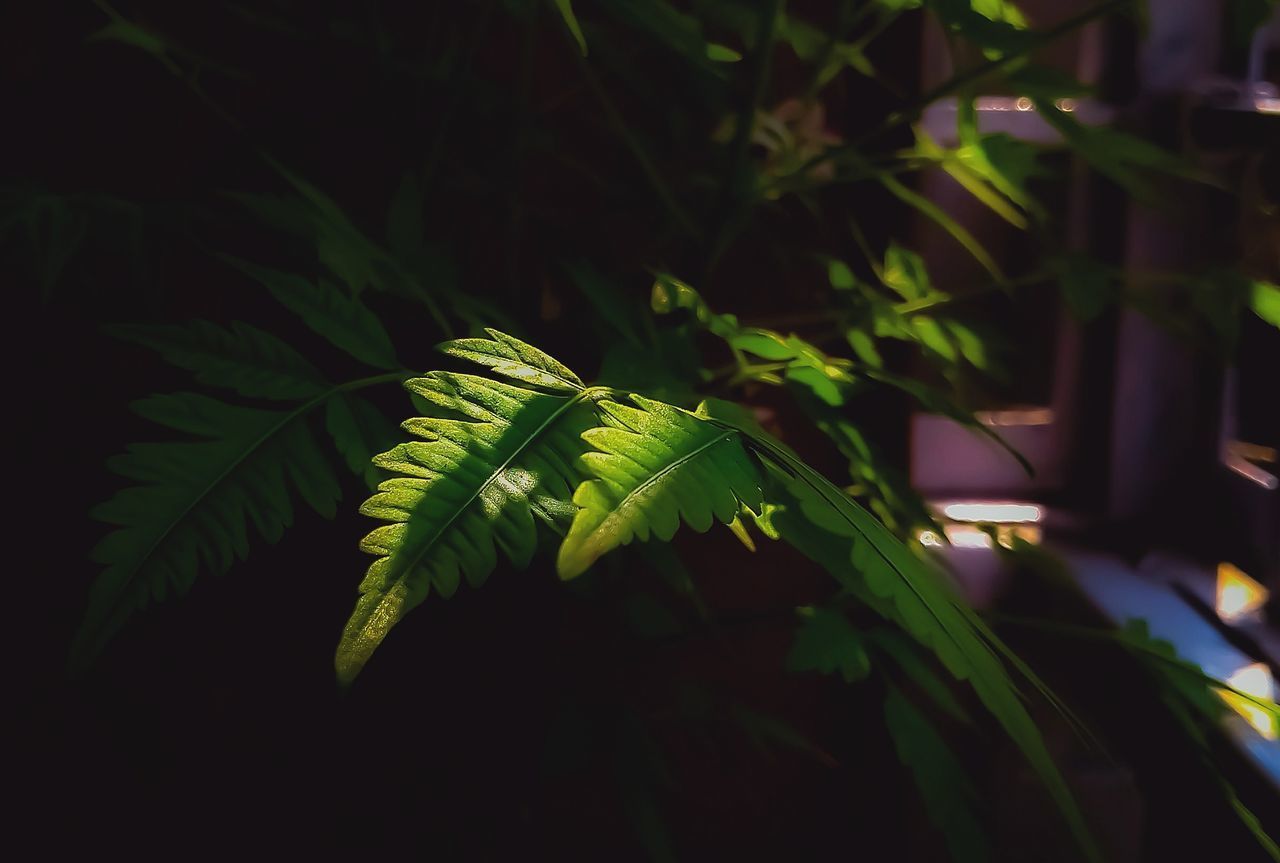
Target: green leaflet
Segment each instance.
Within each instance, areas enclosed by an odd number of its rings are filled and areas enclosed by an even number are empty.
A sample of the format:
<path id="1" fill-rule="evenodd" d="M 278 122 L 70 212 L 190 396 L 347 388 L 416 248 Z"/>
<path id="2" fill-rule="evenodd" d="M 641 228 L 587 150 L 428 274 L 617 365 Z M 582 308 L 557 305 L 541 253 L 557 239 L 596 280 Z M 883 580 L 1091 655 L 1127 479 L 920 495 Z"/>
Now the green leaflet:
<path id="1" fill-rule="evenodd" d="M 883 525 L 832 484 L 781 445 L 762 434 L 748 432 L 747 446 L 761 455 L 775 480 L 770 487 L 770 500 L 783 505 L 773 520 L 783 538 L 827 569 L 837 580 L 856 593 L 870 592 L 905 630 L 932 650 L 955 677 L 968 681 L 984 704 L 1024 754 L 1063 813 L 1082 849 L 1095 861 L 1099 856 L 1081 815 L 998 654 L 1012 656 L 991 631 L 940 582 L 938 575 L 900 543 Z M 1019 662 L 1014 665 L 1043 692 L 1044 688 Z"/>
<path id="2" fill-rule="evenodd" d="M 840 673 L 847 684 L 863 679 L 870 673 L 871 663 L 861 635 L 838 609 L 804 609 L 804 618 L 799 628 L 787 661 L 787 668 L 792 671 L 815 671 L 825 674 Z"/>
<path id="3" fill-rule="evenodd" d="M 982 861 L 990 858 L 988 846 L 975 810 L 978 797 L 962 765 L 924 714 L 909 701 L 900 690 L 891 686 L 886 697 L 884 708 L 885 721 L 899 759 L 911 772 L 930 819 L 943 834 L 953 858 L 958 861 Z"/>
<path id="4" fill-rule="evenodd" d="M 1249 302 L 1250 307 L 1258 317 L 1270 324 L 1280 328 L 1280 287 L 1272 283 L 1260 280 L 1254 280 L 1251 284 Z"/>
<path id="5" fill-rule="evenodd" d="M 587 431 L 582 438 L 596 450 L 582 455 L 582 464 L 596 478 L 579 486 L 572 497 L 579 509 L 558 554 L 558 571 L 565 580 L 581 574 L 601 555 L 636 538 L 646 542 L 652 535 L 665 542 L 673 536 L 682 520 L 699 533 L 707 531 L 716 520 L 729 525 L 737 515 L 741 504 L 760 512 L 762 500 L 758 470 L 743 448 L 739 432 L 668 405 L 633 395 L 634 407 L 608 402 L 599 404 L 605 426 Z"/>
<path id="6" fill-rule="evenodd" d="M 588 55 L 588 47 L 580 25 L 577 19 L 571 4 L 571 0 L 554 0 L 555 5 L 568 30 L 575 41 L 584 57 Z"/>
<path id="7" fill-rule="evenodd" d="M 400 435 L 396 425 L 388 420 L 381 411 L 362 397 L 345 393 L 337 393 L 325 402 L 325 424 L 335 446 L 353 473 L 364 478 L 370 490 L 376 486 L 383 476 L 371 465 L 374 455 L 393 445 Z"/>
<path id="8" fill-rule="evenodd" d="M 389 337 L 378 318 L 355 295 L 346 295 L 330 283 L 322 281 L 318 284 L 295 274 L 274 270 L 231 258 L 226 260 L 265 286 L 275 299 L 298 316 L 317 334 L 358 360 L 376 368 L 393 369 L 400 367 Z"/>
<path id="9" fill-rule="evenodd" d="M 584 385 L 575 373 L 545 353 L 519 340 L 491 328 L 485 328 L 491 339 L 468 338 L 458 339 L 443 343 L 439 349 L 446 354 L 468 360 L 489 368 L 496 373 L 515 380 L 560 392 L 569 393 L 583 390 Z"/>
<path id="10" fill-rule="evenodd" d="M 171 396 L 154 396 L 134 404 L 137 413 L 163 426 L 195 436 L 193 441 L 135 444 L 108 464 L 113 471 L 139 484 L 122 490 L 92 512 L 96 519 L 118 526 L 94 550 L 93 559 L 107 567 L 92 588 L 87 614 L 72 649 L 72 667 L 84 667 L 133 612 L 151 602 L 188 591 L 201 569 L 221 573 L 246 556 L 251 532 L 273 543 L 293 521 L 292 491 L 327 518 L 332 516 L 341 493 L 329 464 L 306 425 L 305 414 L 317 399 L 289 412 L 233 406 L 202 395 L 185 393 Z"/>
<path id="11" fill-rule="evenodd" d="M 432 588 L 446 598 L 455 592 L 462 577 L 477 587 L 496 566 L 498 549 L 518 567 L 526 565 L 537 547 L 534 515 L 551 523 L 567 516 L 565 503 L 582 474 L 577 462 L 583 432 L 597 424 L 593 401 L 603 393 L 595 388 L 549 394 L 469 375 L 438 372 L 406 382 L 406 387 L 426 404 L 439 408 L 439 416 L 422 416 L 404 422 L 403 429 L 425 440 L 403 443 L 374 459 L 374 464 L 398 475 L 379 484 L 378 492 L 365 502 L 360 512 L 390 523 L 368 533 L 360 548 L 376 556 L 360 586 L 361 596 L 339 642 L 335 663 L 340 682 L 351 683 L 394 624 L 425 599 Z M 496 342 L 536 365 L 502 366 L 507 373 L 520 374 L 555 361 L 510 337 L 493 331 Z M 475 339 L 443 345 L 447 353 L 476 353 Z M 481 363 L 492 355 L 479 351 Z M 565 368 L 565 380 L 577 378 Z"/>
<path id="12" fill-rule="evenodd" d="M 327 385 L 316 368 L 287 344 L 273 335 L 242 322 L 232 322 L 229 329 L 204 321 L 197 320 L 184 325 L 120 325 L 108 327 L 106 331 L 111 335 L 155 350 L 173 365 L 194 372 L 197 380 L 211 386 L 226 387 L 248 397 L 288 400 L 309 398 L 326 389 Z"/>

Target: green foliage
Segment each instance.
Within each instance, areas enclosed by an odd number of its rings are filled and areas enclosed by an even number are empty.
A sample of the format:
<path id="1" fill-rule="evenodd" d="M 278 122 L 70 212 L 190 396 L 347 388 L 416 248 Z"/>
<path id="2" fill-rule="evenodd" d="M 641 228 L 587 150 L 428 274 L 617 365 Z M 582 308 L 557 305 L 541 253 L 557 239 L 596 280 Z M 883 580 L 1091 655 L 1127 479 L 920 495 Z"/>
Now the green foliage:
<path id="1" fill-rule="evenodd" d="M 490 330 L 493 340 L 469 339 L 445 343 L 443 351 L 479 362 L 518 380 L 550 386 L 551 392 L 527 389 L 469 375 L 438 372 L 406 382 L 407 389 L 439 412 L 405 421 L 403 429 L 424 440 L 403 443 L 373 459 L 374 466 L 394 472 L 362 506 L 361 513 L 390 523 L 369 532 L 360 548 L 376 557 L 360 586 L 361 597 L 343 633 L 335 662 L 341 682 L 351 682 L 393 626 L 432 591 L 449 598 L 464 577 L 473 587 L 482 584 L 496 566 L 498 549 L 518 568 L 528 564 L 538 546 L 535 519 L 554 525 L 566 515 L 566 502 L 582 474 L 576 461 L 580 435 L 594 425 L 598 390 L 584 388 L 573 373 L 547 355 L 507 335 Z"/>
<path id="2" fill-rule="evenodd" d="M 839 673 L 847 684 L 866 678 L 871 668 L 870 657 L 858 632 L 841 612 L 829 609 L 806 609 L 788 659 L 788 669 L 795 671 L 815 671 L 825 674 Z"/>
<path id="3" fill-rule="evenodd" d="M 588 53 L 588 47 L 580 25 L 573 10 L 571 0 L 554 0 L 554 4 L 573 38 L 578 45 L 584 58 Z"/>
<path id="4" fill-rule="evenodd" d="M 330 283 L 322 281 L 317 285 L 301 277 L 238 261 L 231 260 L 233 264 L 262 284 L 277 301 L 294 313 L 314 332 L 358 360 L 376 368 L 391 369 L 399 368 L 390 339 L 378 318 L 355 296 L 345 295 Z"/>
<path id="5" fill-rule="evenodd" d="M 581 455 L 581 464 L 595 479 L 579 485 L 572 500 L 579 509 L 559 551 L 558 568 L 562 578 L 573 578 L 587 569 L 598 557 L 617 546 L 652 537 L 669 541 L 682 521 L 698 532 L 706 532 L 716 520 L 728 524 L 736 519 L 742 505 L 759 512 L 762 503 L 756 467 L 748 459 L 737 432 L 719 427 L 677 408 L 633 395 L 634 407 L 607 401 L 600 405 L 602 425 L 581 435 L 594 451 Z"/>
<path id="6" fill-rule="evenodd" d="M 1010 653 L 940 579 L 940 574 L 902 545 L 884 526 L 780 444 L 757 435 L 750 441 L 770 466 L 775 480 L 769 497 L 782 508 L 772 519 L 784 539 L 826 569 L 838 582 L 932 650 L 954 677 L 968 682 L 983 703 L 1025 755 L 1064 814 L 1080 846 L 1092 858 L 1098 858 L 1088 830 L 999 656 Z M 1043 684 L 1029 678 L 1043 692 Z"/>
<path id="7" fill-rule="evenodd" d="M 192 436 L 196 439 L 170 443 L 135 444 L 108 464 L 112 471 L 137 484 L 124 490 L 93 511 L 93 517 L 117 527 L 94 550 L 93 560 L 107 567 L 94 586 L 88 612 L 73 648 L 73 662 L 80 667 L 93 657 L 133 612 L 151 602 L 188 591 L 200 570 L 220 574 L 247 555 L 251 534 L 275 543 L 294 519 L 292 499 L 295 493 L 322 516 L 332 517 L 341 494 L 323 452 L 318 448 L 306 422 L 306 406 L 289 411 L 239 407 L 192 393 L 150 397 L 133 405 L 138 414 L 160 425 Z"/>
<path id="8" fill-rule="evenodd" d="M 885 721 L 899 758 L 911 773 L 931 820 L 944 835 L 953 858 L 958 861 L 980 861 L 990 859 L 988 844 L 976 811 L 979 797 L 966 772 L 927 717 L 896 688 L 890 688 L 884 704 Z"/>
<path id="9" fill-rule="evenodd" d="M 327 385 L 315 367 L 283 341 L 267 332 L 241 322 L 232 322 L 228 330 L 206 321 L 194 321 L 184 325 L 119 325 L 107 328 L 107 332 L 115 337 L 153 349 L 175 366 L 193 372 L 196 380 L 209 386 L 229 388 L 244 396 L 285 401 L 310 398 L 326 389 Z"/>
<path id="10" fill-rule="evenodd" d="M 1004 443 L 973 415 L 972 381 L 1002 372 L 1003 348 L 958 308 L 972 297 L 1049 284 L 1083 322 L 1125 302 L 1174 327 L 1230 345 L 1246 310 L 1280 327 L 1280 287 L 1221 268 L 1198 274 L 1128 274 L 1061 247 L 1062 227 L 1036 195 L 1052 150 L 1065 148 L 1134 197 L 1167 201 L 1171 181 L 1206 179 L 1184 159 L 1131 134 L 1079 122 L 1060 102 L 1087 89 L 1027 58 L 1051 40 L 1128 4 L 1111 0 L 1041 32 L 1006 0 L 873 0 L 843 3 L 821 22 L 772 1 L 502 3 L 517 27 L 497 38 L 487 5 L 471 27 L 467 3 L 443 10 L 466 23 L 405 58 L 379 22 L 368 43 L 388 79 L 440 102 L 430 140 L 410 142 L 414 157 L 369 186 L 382 236 L 282 161 L 256 148 L 283 193 L 228 195 L 307 252 L 277 269 L 223 257 L 337 353 L 315 358 L 293 347 L 305 341 L 240 322 L 113 325 L 110 334 L 152 350 L 205 386 L 231 392 L 247 405 L 191 393 L 146 398 L 135 409 L 181 439 L 133 445 L 109 465 L 131 484 L 93 513 L 113 528 L 93 554 L 102 567 L 74 653 L 82 667 L 138 608 L 189 589 L 200 573 L 223 573 L 258 541 L 275 542 L 293 522 L 298 498 L 328 518 L 342 496 L 341 464 L 375 490 L 360 511 L 382 522 L 360 544 L 373 557 L 335 655 L 338 680 L 349 685 L 401 618 L 424 600 L 529 564 L 541 550 L 571 580 L 620 546 L 632 548 L 711 629 L 717 624 L 671 541 L 682 522 L 701 533 L 721 522 L 752 552 L 757 532 L 790 545 L 833 576 L 832 596 L 801 610 L 786 666 L 862 684 L 860 692 L 885 684 L 884 716 L 893 745 L 957 860 L 988 857 L 976 793 L 933 719 L 979 725 L 957 694 L 971 692 L 1026 756 L 1088 855 L 1096 852 L 1024 703 L 1023 688 L 1054 698 L 906 539 L 933 516 L 863 429 L 863 394 L 888 390 Z M 930 15 L 944 28 L 958 73 L 850 143 L 826 125 L 825 91 L 831 84 L 897 87 L 877 72 L 868 49 L 902 17 Z M 4 193 L 0 235 L 28 246 L 46 299 L 105 222 L 129 223 L 136 205 L 23 191 Z M 637 837 L 655 860 L 675 857 L 656 794 L 672 785 L 657 738 L 631 713 L 618 723 L 614 775 Z M 919 191 L 917 173 L 939 168 L 1043 253 L 1039 270 L 1012 278 L 972 231 Z M 1158 678 L 1162 696 L 1198 744 L 1222 706 L 1197 672 L 1136 631 L 1117 636 Z M 787 393 L 786 420 L 822 433 L 849 464 L 849 488 L 834 485 L 756 423 L 756 396 L 770 386 Z M 98 1 L 107 23 L 89 38 L 147 52 L 216 111 L 203 81 L 216 67 Z M 990 88 L 1028 95 L 1063 142 L 1056 148 L 980 131 L 973 99 Z M 958 286 L 904 244 L 903 213 L 932 221 L 987 272 L 986 285 Z M 568 222 L 544 190 L 563 178 L 529 169 L 535 155 L 580 180 L 631 221 Z M 497 238 L 481 255 L 504 264 L 513 290 L 502 297 L 487 266 L 461 271 L 465 243 L 449 237 L 455 204 L 478 204 Z M 689 636 L 675 605 L 629 585 L 622 614 L 648 640 Z M 783 719 L 734 706 L 730 717 L 761 750 L 790 749 L 833 762 Z M 829 205 L 867 192 L 902 206 L 872 243 L 856 223 L 844 238 L 822 228 L 849 220 Z M 742 252 L 741 265 L 778 262 L 777 319 L 743 297 L 720 263 Z M 532 329 L 536 326 L 599 360 L 596 386 L 529 343 L 484 325 Z M 393 332 L 434 329 L 448 358 L 481 366 L 487 375 L 410 371 L 415 341 L 392 342 Z M 943 144 L 916 124 L 912 147 L 888 150 L 885 132 L 914 125 L 930 102 L 956 97 L 956 137 Z M 418 413 L 402 425 L 408 442 L 361 389 L 403 382 Z M 510 44 L 518 82 L 510 95 L 470 65 Z M 525 87 L 549 31 L 572 79 Z M 1274 846 L 1225 781 L 1223 795 L 1272 854 Z M 377 374 L 334 384 L 329 363 L 353 363 Z M 1126 293 L 1125 284 L 1155 281 L 1178 302 Z M 648 302 L 624 286 L 651 266 L 657 271 Z M 647 238 L 623 255 L 603 241 L 615 231 Z M 565 102 L 588 99 L 581 125 L 559 124 Z M 364 39 L 364 30 L 342 20 L 326 38 Z M 803 75 L 770 76 L 780 49 Z M 1233 4 L 1255 25 L 1266 3 Z M 666 271 L 667 265 L 691 276 L 711 300 Z M 725 366 L 702 368 L 704 347 L 718 354 Z M 542 306 L 511 303 L 536 289 Z M 885 621 L 864 627 L 858 607 Z"/>

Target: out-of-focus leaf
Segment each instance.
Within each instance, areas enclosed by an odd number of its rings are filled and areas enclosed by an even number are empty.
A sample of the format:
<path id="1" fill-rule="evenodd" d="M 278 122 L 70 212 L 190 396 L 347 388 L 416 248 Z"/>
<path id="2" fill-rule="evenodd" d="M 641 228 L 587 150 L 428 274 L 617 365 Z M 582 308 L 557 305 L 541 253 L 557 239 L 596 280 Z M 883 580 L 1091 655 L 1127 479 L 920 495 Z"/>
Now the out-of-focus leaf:
<path id="1" fill-rule="evenodd" d="M 922 299 L 931 292 L 931 285 L 927 269 L 921 256 L 915 252 L 904 248 L 891 241 L 885 253 L 882 281 L 907 301 Z"/>
<path id="2" fill-rule="evenodd" d="M 1015 6 L 1007 0 L 925 0 L 925 5 L 935 13 L 947 29 L 980 47 L 989 58 L 1024 52 L 1033 42 L 1034 36 L 1026 29 L 1026 20 Z"/>
<path id="3" fill-rule="evenodd" d="M 974 720 L 967 710 L 961 705 L 952 688 L 936 673 L 922 647 L 901 631 L 880 626 L 870 629 L 865 633 L 866 642 L 891 659 L 910 682 L 914 685 L 948 716 L 964 724 L 972 725 Z"/>
<path id="4" fill-rule="evenodd" d="M 768 360 L 780 361 L 794 358 L 796 354 L 795 348 L 779 335 L 770 331 L 757 329 L 748 329 L 728 339 L 729 344 L 737 349 L 751 353 Z"/>
<path id="5" fill-rule="evenodd" d="M 155 58 L 171 72 L 178 74 L 181 70 L 171 55 L 172 48 L 168 40 L 158 34 L 112 12 L 112 20 L 105 26 L 88 37 L 87 41 L 114 41 L 139 49 Z"/>
<path id="6" fill-rule="evenodd" d="M 831 756 L 822 750 L 791 724 L 777 717 L 761 713 L 735 704 L 730 708 L 730 714 L 751 741 L 760 751 L 768 753 L 774 747 L 779 745 L 807 754 L 826 766 L 834 766 L 835 762 Z"/>
<path id="7" fill-rule="evenodd" d="M 839 673 L 846 683 L 862 680 L 871 672 L 871 662 L 859 633 L 850 623 L 841 611 L 830 609 L 816 608 L 802 610 L 802 622 L 797 631 L 787 662 L 788 669 L 794 671 L 815 671 L 827 675 Z"/>
<path id="8" fill-rule="evenodd" d="M 554 4 L 569 32 L 577 44 L 583 57 L 588 56 L 588 47 L 583 32 L 572 7 L 572 0 L 554 0 Z"/>
<path id="9" fill-rule="evenodd" d="M 1272 283 L 1260 280 L 1254 280 L 1251 287 L 1249 301 L 1250 308 L 1260 318 L 1273 326 L 1280 327 L 1280 287 Z"/>
<path id="10" fill-rule="evenodd" d="M 643 343 L 636 326 L 637 320 L 646 313 L 641 302 L 629 302 L 626 294 L 617 283 L 609 280 L 587 261 L 577 260 L 564 265 L 572 283 L 591 304 L 600 317 L 612 327 L 616 334 L 633 346 L 640 347 Z M 611 343 L 615 340 L 605 336 L 606 343 Z"/>
<path id="11" fill-rule="evenodd" d="M 714 314 L 695 289 L 680 280 L 667 274 L 658 274 L 653 285 L 651 293 L 651 307 L 657 314 L 666 314 L 680 308 L 692 312 L 699 323 L 712 333 L 727 340 L 733 338 L 739 331 L 737 317 L 730 314 Z"/>
<path id="12" fill-rule="evenodd" d="M 976 809 L 979 798 L 968 777 L 968 773 L 931 723 L 898 689 L 890 687 L 884 706 L 885 721 L 899 758 L 912 774 L 930 820 L 942 833 L 953 858 L 963 863 L 990 859 L 989 847 Z"/>
<path id="13" fill-rule="evenodd" d="M 363 479 L 372 490 L 384 475 L 371 463 L 374 456 L 391 448 L 398 438 L 398 427 L 367 400 L 354 394 L 338 393 L 326 402 L 326 427 L 337 449 L 352 472 Z"/>
<path id="14" fill-rule="evenodd" d="M 887 172 L 880 171 L 875 176 L 890 193 L 934 222 L 954 239 L 999 282 L 1004 283 L 1006 279 L 1001 269 L 983 245 L 964 227 L 934 202 L 907 187 Z"/>
<path id="15" fill-rule="evenodd" d="M 702 32 L 701 23 L 694 17 L 678 10 L 674 5 L 664 2 L 655 3 L 648 0 L 597 0 L 597 8 L 613 16 L 636 33 L 646 35 L 693 67 L 719 79 L 726 74 L 721 63 L 710 56 L 709 45 Z"/>
<path id="16" fill-rule="evenodd" d="M 743 58 L 741 53 L 727 46 L 717 43 L 708 43 L 707 48 L 707 54 L 708 58 L 716 62 L 729 63 L 738 62 Z"/>
<path id="17" fill-rule="evenodd" d="M 832 288 L 839 290 L 852 290 L 856 285 L 856 279 L 851 269 L 846 263 L 832 257 L 827 263 L 828 281 Z"/>
<path id="18" fill-rule="evenodd" d="M 390 338 L 377 317 L 355 296 L 347 296 L 327 282 L 314 283 L 297 275 L 267 268 L 225 256 L 228 262 L 259 282 L 283 305 L 296 314 L 316 333 L 357 359 L 377 368 L 394 369 L 399 367 Z"/>
<path id="19" fill-rule="evenodd" d="M 1085 125 L 1047 100 L 1036 98 L 1036 106 L 1042 117 L 1060 133 L 1073 152 L 1079 155 L 1097 171 L 1125 189 L 1137 198 L 1150 202 L 1162 201 L 1162 191 L 1155 181 L 1156 176 L 1162 175 L 1195 182 L 1209 182 L 1207 175 L 1181 156 L 1161 148 L 1143 139 L 1111 127 Z"/>
<path id="20" fill-rule="evenodd" d="M 209 322 L 196 320 L 184 325 L 118 325 L 105 328 L 109 335 L 155 350 L 175 366 L 194 372 L 198 381 L 211 386 L 227 387 L 247 397 L 287 400 L 307 399 L 329 388 L 314 366 L 287 344 L 269 333 L 247 324 L 233 321 L 227 330 Z"/>
<path id="21" fill-rule="evenodd" d="M 1081 254 L 1068 254 L 1060 257 L 1053 264 L 1065 301 L 1077 319 L 1085 322 L 1095 319 L 1118 297 L 1112 286 L 1112 277 L 1109 269 L 1095 259 Z"/>

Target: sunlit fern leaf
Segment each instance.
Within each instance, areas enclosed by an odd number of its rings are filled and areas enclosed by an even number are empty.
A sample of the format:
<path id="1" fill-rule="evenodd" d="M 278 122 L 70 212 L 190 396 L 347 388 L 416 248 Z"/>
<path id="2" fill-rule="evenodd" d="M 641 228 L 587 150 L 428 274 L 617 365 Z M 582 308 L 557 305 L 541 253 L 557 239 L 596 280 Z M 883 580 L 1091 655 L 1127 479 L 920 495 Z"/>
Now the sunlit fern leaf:
<path id="1" fill-rule="evenodd" d="M 536 348 L 513 337 L 494 329 L 485 328 L 491 339 L 471 338 L 455 339 L 441 345 L 440 350 L 449 355 L 468 360 L 489 368 L 495 373 L 525 383 L 560 392 L 575 392 L 584 389 L 584 385 L 575 373 L 553 358 Z"/>
<path id="2" fill-rule="evenodd" d="M 197 380 L 207 385 L 228 388 L 248 397 L 287 400 L 307 399 L 326 389 L 327 385 L 315 367 L 282 340 L 253 326 L 233 321 L 227 329 L 210 322 L 197 320 L 182 325 L 117 325 L 106 328 L 108 334 L 155 350 L 173 365 L 194 372 Z"/>
<path id="3" fill-rule="evenodd" d="M 274 543 L 292 522 L 294 492 L 324 517 L 332 517 L 340 492 L 327 458 L 316 445 L 303 408 L 287 411 L 238 407 L 201 395 L 184 393 L 146 398 L 133 406 L 140 415 L 161 425 L 197 438 L 179 442 L 134 444 L 108 464 L 111 470 L 137 483 L 93 510 L 94 518 L 118 526 L 94 550 L 93 559 L 107 567 L 93 587 L 86 617 L 73 647 L 72 666 L 83 667 L 137 609 L 188 590 L 200 572 L 221 573 L 246 556 L 252 533 Z"/>
<path id="4" fill-rule="evenodd" d="M 652 536 L 664 541 L 671 539 L 682 520 L 697 532 L 705 532 L 717 521 L 730 524 L 743 504 L 758 512 L 763 504 L 758 469 L 741 444 L 741 434 L 669 405 L 632 395 L 635 407 L 609 402 L 599 405 L 604 426 L 587 431 L 582 438 L 596 450 L 582 455 L 583 466 L 596 478 L 577 487 L 572 500 L 580 508 L 559 551 L 558 568 L 562 578 L 571 578 L 585 571 L 601 555 L 634 539 L 646 541 Z"/>
<path id="5" fill-rule="evenodd" d="M 578 461 L 582 433 L 597 424 L 594 400 L 601 391 L 590 389 L 552 393 L 533 390 L 474 376 L 439 372 L 408 381 L 405 386 L 438 414 L 407 420 L 402 428 L 423 440 L 403 443 L 375 458 L 374 465 L 394 473 L 361 508 L 361 513 L 389 522 L 367 534 L 360 547 L 377 556 L 360 586 L 360 598 L 343 634 L 334 660 L 340 682 L 351 683 L 393 625 L 433 590 L 448 598 L 464 579 L 474 587 L 482 583 L 496 566 L 499 550 L 518 567 L 526 565 L 536 549 L 535 517 L 551 523 L 568 520 L 567 500 L 582 474 Z"/>
<path id="6" fill-rule="evenodd" d="M 899 759 L 910 770 L 930 820 L 943 834 L 953 859 L 962 863 L 990 859 L 989 847 L 976 810 L 978 796 L 963 766 L 925 715 L 896 688 L 890 686 L 884 705 L 885 721 Z"/>
<path id="7" fill-rule="evenodd" d="M 844 587 L 858 594 L 869 592 L 900 626 L 935 653 L 952 675 L 968 681 L 980 699 L 1021 750 L 1064 815 L 1082 849 L 1094 860 L 1099 856 L 1082 817 L 1001 659 L 1011 654 L 926 564 L 914 555 L 876 519 L 777 441 L 757 431 L 748 433 L 748 446 L 762 456 L 770 474 L 769 500 L 782 506 L 772 520 L 784 539 L 828 570 Z M 1043 692 L 1048 692 L 1019 662 L 1016 666 Z M 731 421 L 718 420 L 731 428 Z"/>
<path id="8" fill-rule="evenodd" d="M 390 339 L 378 318 L 357 296 L 346 294 L 324 280 L 317 283 L 296 274 L 279 271 L 227 257 L 227 261 L 265 286 L 275 299 L 299 317 L 317 334 L 358 360 L 376 368 L 395 369 L 399 367 Z"/>

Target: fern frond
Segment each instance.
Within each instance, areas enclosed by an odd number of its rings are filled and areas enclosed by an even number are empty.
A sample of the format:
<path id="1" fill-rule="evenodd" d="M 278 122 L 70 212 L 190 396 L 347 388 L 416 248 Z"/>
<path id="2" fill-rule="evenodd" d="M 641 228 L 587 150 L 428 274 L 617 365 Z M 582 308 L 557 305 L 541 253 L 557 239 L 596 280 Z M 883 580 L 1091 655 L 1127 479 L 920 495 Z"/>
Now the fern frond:
<path id="1" fill-rule="evenodd" d="M 314 366 L 287 344 L 271 334 L 245 323 L 232 321 L 228 330 L 208 321 L 194 321 L 184 325 L 118 325 L 105 328 L 109 335 L 158 351 L 165 360 L 178 367 L 194 372 L 197 381 L 212 386 L 229 388 L 247 397 L 286 400 L 307 399 L 326 389 L 327 385 Z"/>
<path id="2" fill-rule="evenodd" d="M 325 405 L 325 424 L 335 446 L 353 473 L 364 478 L 370 489 L 374 488 L 383 476 L 372 466 L 372 459 L 375 454 L 393 445 L 398 436 L 398 427 L 367 400 L 356 395 L 340 392 L 328 399 Z"/>
<path id="3" fill-rule="evenodd" d="M 664 541 L 671 539 L 682 520 L 699 533 L 707 531 L 716 520 L 728 525 L 737 517 L 741 504 L 759 512 L 763 503 L 758 470 L 742 446 L 740 433 L 671 406 L 633 395 L 634 407 L 606 401 L 599 406 L 605 425 L 586 432 L 582 438 L 596 450 L 582 455 L 583 466 L 596 478 L 577 487 L 572 500 L 580 508 L 559 551 L 558 566 L 561 577 L 569 579 L 583 572 L 601 555 L 636 538 L 646 542 L 652 535 Z"/>
<path id="4" fill-rule="evenodd" d="M 536 549 L 535 516 L 552 524 L 568 517 L 566 501 L 582 475 L 577 461 L 583 432 L 597 424 L 594 401 L 605 393 L 599 389 L 580 388 L 572 392 L 541 392 L 470 375 L 437 372 L 405 383 L 411 392 L 442 415 L 409 419 L 402 428 L 423 440 L 401 444 L 374 459 L 374 465 L 395 472 L 361 508 L 361 513 L 390 522 L 366 535 L 361 549 L 377 556 L 360 586 L 361 596 L 340 640 L 335 663 L 340 682 L 351 682 L 395 623 L 426 598 L 432 588 L 446 598 L 455 592 L 462 578 L 478 587 L 495 568 L 499 550 L 518 567 L 526 565 Z M 500 342 L 527 359 L 542 363 L 515 340 L 507 336 Z M 444 345 L 446 352 L 456 348 L 457 342 Z M 565 381 L 577 379 L 566 369 Z M 472 351 L 474 344 L 457 350 Z"/>
<path id="5" fill-rule="evenodd" d="M 322 515 L 331 518 L 341 493 L 332 469 L 304 421 L 307 412 L 322 396 L 288 412 L 235 406 L 201 395 L 187 393 L 144 399 L 133 406 L 140 415 L 170 429 L 193 435 L 197 440 L 131 445 L 126 454 L 109 461 L 111 470 L 139 484 L 123 490 L 93 511 L 94 518 L 119 526 L 94 549 L 93 559 L 107 567 L 92 588 L 87 614 L 72 650 L 72 667 L 79 666 L 94 656 L 132 613 L 149 603 L 189 590 L 199 570 L 221 573 L 246 555 L 251 533 L 273 543 L 293 521 L 293 492 Z"/>
<path id="6" fill-rule="evenodd" d="M 357 296 L 346 294 L 327 281 L 313 282 L 301 276 L 260 266 L 224 255 L 225 260 L 263 285 L 277 301 L 294 313 L 317 334 L 358 360 L 375 368 L 395 369 L 400 367 L 389 337 L 378 318 Z"/>
<path id="7" fill-rule="evenodd" d="M 749 447 L 760 455 L 772 474 L 770 500 L 783 508 L 772 519 L 785 540 L 826 568 L 839 582 L 858 595 L 871 594 L 877 605 L 916 639 L 930 648 L 955 677 L 968 681 L 980 699 L 1035 769 L 1081 846 L 1092 860 L 1099 855 L 1082 817 L 1001 659 L 1011 653 L 962 601 L 942 584 L 937 573 L 915 556 L 874 517 L 781 444 L 759 432 L 745 430 Z M 1014 663 L 1042 693 L 1048 690 L 1020 663 Z M 723 426 L 735 428 L 732 422 L 720 421 Z"/>
<path id="8" fill-rule="evenodd" d="M 989 847 L 976 811 L 978 796 L 963 766 L 925 715 L 909 701 L 901 691 L 891 685 L 884 703 L 885 721 L 899 759 L 910 771 L 930 819 L 943 835 L 953 858 L 960 863 L 973 863 L 990 859 Z"/>
<path id="9" fill-rule="evenodd" d="M 532 346 L 495 329 L 485 328 L 491 339 L 470 338 L 456 339 L 442 344 L 439 349 L 448 355 L 468 360 L 489 368 L 497 374 L 525 383 L 560 392 L 575 392 L 583 390 L 585 386 L 575 373 L 554 358 Z"/>

